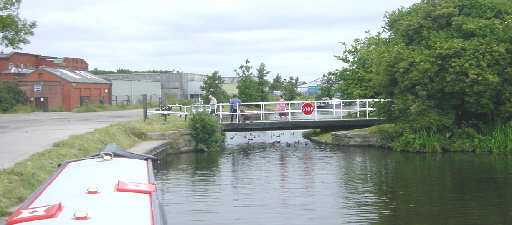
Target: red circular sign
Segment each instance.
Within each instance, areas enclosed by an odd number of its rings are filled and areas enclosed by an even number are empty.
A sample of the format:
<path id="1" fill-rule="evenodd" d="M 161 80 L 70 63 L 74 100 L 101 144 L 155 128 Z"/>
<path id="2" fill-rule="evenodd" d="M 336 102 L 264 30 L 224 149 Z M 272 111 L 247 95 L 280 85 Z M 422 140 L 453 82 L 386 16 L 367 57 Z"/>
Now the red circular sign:
<path id="1" fill-rule="evenodd" d="M 306 115 L 311 115 L 313 113 L 314 109 L 313 105 L 311 103 L 307 102 L 308 103 L 304 103 L 302 106 L 302 112 Z"/>

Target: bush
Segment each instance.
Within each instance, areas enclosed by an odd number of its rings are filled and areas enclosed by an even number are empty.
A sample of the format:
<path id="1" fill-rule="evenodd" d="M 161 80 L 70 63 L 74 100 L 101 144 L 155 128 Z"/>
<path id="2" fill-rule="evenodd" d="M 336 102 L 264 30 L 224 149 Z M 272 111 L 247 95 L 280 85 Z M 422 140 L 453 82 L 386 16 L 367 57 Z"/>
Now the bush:
<path id="1" fill-rule="evenodd" d="M 26 104 L 28 99 L 27 100 L 27 96 L 24 93 L 19 87 L 18 89 L 17 83 L 13 81 L 0 81 L 0 111 L 3 112 L 7 112 L 19 104 Z"/>
<path id="2" fill-rule="evenodd" d="M 221 132 L 219 120 L 212 115 L 205 113 L 194 113 L 190 118 L 188 125 L 192 136 L 196 143 L 196 149 L 208 151 L 211 150 L 216 150 L 220 148 L 224 141 L 224 134 Z"/>

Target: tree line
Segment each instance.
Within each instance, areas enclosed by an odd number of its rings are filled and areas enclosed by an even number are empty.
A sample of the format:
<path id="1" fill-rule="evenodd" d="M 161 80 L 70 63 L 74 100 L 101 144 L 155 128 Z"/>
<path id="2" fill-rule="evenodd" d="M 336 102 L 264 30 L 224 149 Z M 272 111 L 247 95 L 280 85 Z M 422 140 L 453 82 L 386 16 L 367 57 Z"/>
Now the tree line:
<path id="1" fill-rule="evenodd" d="M 234 71 L 238 80 L 237 85 L 237 89 L 238 97 L 244 102 L 262 102 L 269 101 L 269 96 L 275 91 L 279 91 L 285 100 L 295 100 L 299 95 L 297 88 L 299 84 L 299 78 L 291 76 L 287 79 L 283 79 L 280 74 L 276 74 L 271 83 L 266 77 L 271 73 L 263 62 L 259 66 L 255 72 L 248 59 L 247 60 L 236 69 Z M 228 102 L 231 96 L 228 96 L 227 92 L 222 88 L 223 80 L 218 71 L 214 71 L 211 75 L 207 75 L 203 82 L 201 89 L 205 93 L 202 97 L 202 99 L 205 103 L 209 103 L 209 95 L 214 96 L 218 102 Z"/>
<path id="2" fill-rule="evenodd" d="M 385 24 L 382 30 L 373 35 L 368 32 L 365 38 L 356 39 L 351 45 L 343 43 L 344 49 L 343 54 L 336 57 L 347 65 L 324 75 L 324 80 L 333 82 L 321 90 L 326 94 L 333 94 L 329 91 L 340 92 L 344 98 L 381 98 L 392 99 L 392 102 L 379 106 L 381 114 L 395 124 L 395 130 L 387 134 L 390 139 L 390 145 L 397 150 L 420 151 L 493 151 L 512 150 L 512 49 L 512 2 L 508 0 L 474 0 L 470 1 L 448 0 L 424 0 L 407 8 L 401 8 L 385 14 Z"/>

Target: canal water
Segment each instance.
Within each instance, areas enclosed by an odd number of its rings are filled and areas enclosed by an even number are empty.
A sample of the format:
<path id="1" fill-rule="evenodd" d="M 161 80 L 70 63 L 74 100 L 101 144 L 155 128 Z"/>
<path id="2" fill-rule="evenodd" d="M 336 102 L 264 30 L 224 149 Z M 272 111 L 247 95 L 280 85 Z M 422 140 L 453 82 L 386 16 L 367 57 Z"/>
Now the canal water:
<path id="1" fill-rule="evenodd" d="M 155 164 L 155 172 L 162 204 L 169 224 L 381 224 L 512 224 L 512 159 L 506 155 L 462 153 L 423 154 L 395 152 L 374 148 L 360 148 L 332 146 L 312 143 L 302 138 L 300 131 L 271 131 L 273 132 L 227 133 L 225 150 L 220 152 L 179 154 L 171 155 Z"/>

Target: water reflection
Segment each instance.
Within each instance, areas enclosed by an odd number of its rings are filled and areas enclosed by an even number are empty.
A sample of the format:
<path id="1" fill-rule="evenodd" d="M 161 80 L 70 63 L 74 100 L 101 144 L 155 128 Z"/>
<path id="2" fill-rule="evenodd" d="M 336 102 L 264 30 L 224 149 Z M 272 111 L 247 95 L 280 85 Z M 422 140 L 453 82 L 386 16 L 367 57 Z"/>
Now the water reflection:
<path id="1" fill-rule="evenodd" d="M 393 152 L 371 148 L 348 148 L 314 144 L 301 138 L 301 131 L 275 132 L 228 133 L 225 151 L 221 152 L 172 155 L 154 166 L 163 204 L 170 224 L 451 224 L 510 224 L 512 217 L 512 196 L 510 192 L 512 169 L 511 161 L 504 156 L 475 154 L 417 154 Z"/>

